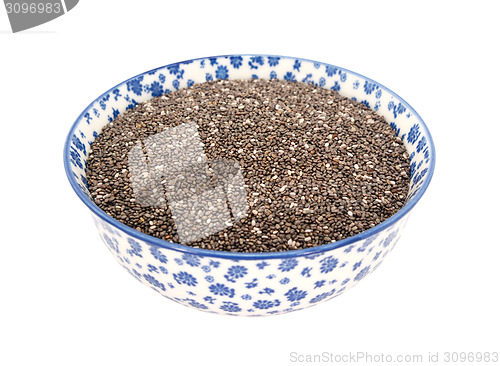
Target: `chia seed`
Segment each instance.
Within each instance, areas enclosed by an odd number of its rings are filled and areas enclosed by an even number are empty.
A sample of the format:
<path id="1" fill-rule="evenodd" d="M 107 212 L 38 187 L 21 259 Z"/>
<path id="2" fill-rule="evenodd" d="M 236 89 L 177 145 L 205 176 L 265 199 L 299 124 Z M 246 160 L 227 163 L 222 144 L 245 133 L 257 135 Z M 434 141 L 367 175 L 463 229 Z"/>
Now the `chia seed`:
<path id="1" fill-rule="evenodd" d="M 158 199 L 165 204 L 145 204 L 134 193 L 128 157 L 135 145 L 172 127 L 195 125 L 209 163 L 224 159 L 237 162 L 241 168 L 248 208 L 245 214 L 230 226 L 185 244 L 194 247 L 221 251 L 244 252 L 272 252 L 308 248 L 344 239 L 362 232 L 383 222 L 403 207 L 408 192 L 410 171 L 408 154 L 401 140 L 383 118 L 362 104 L 341 96 L 337 92 L 298 82 L 271 80 L 219 80 L 199 84 L 157 97 L 119 115 L 105 126 L 92 145 L 87 164 L 87 180 L 92 199 L 104 212 L 133 229 L 164 240 L 183 244 L 170 206 L 163 197 Z M 203 218 L 204 225 L 219 225 L 213 218 Z M 160 197 L 164 192 L 156 192 Z"/>

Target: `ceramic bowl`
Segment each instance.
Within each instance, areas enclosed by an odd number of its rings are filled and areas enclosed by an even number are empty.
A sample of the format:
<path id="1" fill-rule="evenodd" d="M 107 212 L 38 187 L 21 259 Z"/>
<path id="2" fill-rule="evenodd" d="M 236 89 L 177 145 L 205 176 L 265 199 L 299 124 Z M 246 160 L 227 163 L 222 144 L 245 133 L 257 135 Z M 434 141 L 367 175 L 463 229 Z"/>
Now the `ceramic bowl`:
<path id="1" fill-rule="evenodd" d="M 167 298 L 190 307 L 213 313 L 253 316 L 286 313 L 324 302 L 340 295 L 377 269 L 396 243 L 412 209 L 424 193 L 431 179 L 435 161 L 435 152 L 431 136 L 423 121 L 410 105 L 390 90 L 375 81 L 340 67 L 299 58 L 263 55 L 232 55 L 196 59 L 172 64 L 149 71 L 129 79 L 110 89 L 93 101 L 79 116 L 69 132 L 64 151 L 65 168 L 71 185 L 78 196 L 90 210 L 101 237 L 120 265 L 136 279 Z M 86 162 L 91 145 L 104 126 L 125 110 L 154 97 L 199 83 L 217 79 L 248 79 L 253 78 L 282 79 L 315 84 L 321 87 L 336 90 L 342 95 L 361 102 L 384 117 L 402 139 L 410 155 L 411 165 L 411 185 L 405 205 L 399 212 L 380 224 L 357 235 L 332 243 L 307 249 L 273 253 L 238 253 L 204 250 L 165 241 L 143 234 L 113 219 L 96 206 L 90 198 L 85 175 Z"/>

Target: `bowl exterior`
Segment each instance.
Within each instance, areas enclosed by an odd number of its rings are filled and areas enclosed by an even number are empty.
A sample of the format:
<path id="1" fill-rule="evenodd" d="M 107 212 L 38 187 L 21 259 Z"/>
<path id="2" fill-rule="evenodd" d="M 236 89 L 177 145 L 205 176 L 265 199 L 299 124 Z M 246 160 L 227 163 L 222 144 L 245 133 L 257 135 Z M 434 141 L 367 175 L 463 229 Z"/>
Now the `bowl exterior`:
<path id="1" fill-rule="evenodd" d="M 102 238 L 119 263 L 134 277 L 154 290 L 175 301 L 205 311 L 236 315 L 262 315 L 282 313 L 300 309 L 325 301 L 339 295 L 377 268 L 396 243 L 410 211 L 426 189 L 434 168 L 435 154 L 431 136 L 424 123 L 415 111 L 400 97 L 380 84 L 361 75 L 333 65 L 298 58 L 263 55 L 232 55 L 202 58 L 169 65 L 147 72 L 127 80 L 104 93 L 85 109 L 74 124 L 67 138 L 64 157 L 67 175 L 74 190 L 91 211 Z M 337 91 L 342 95 L 359 101 L 386 118 L 403 142 L 410 154 L 411 176 L 409 195 L 402 210 L 381 224 L 353 237 L 315 248 L 279 253 L 246 254 L 208 251 L 170 243 L 144 235 L 114 220 L 97 207 L 90 198 L 85 175 L 86 162 L 92 143 L 105 125 L 111 121 L 120 113 L 154 97 L 199 83 L 220 79 L 253 79 L 257 78 L 286 80 L 309 83 Z"/>
<path id="2" fill-rule="evenodd" d="M 165 248 L 133 237 L 111 225 L 94 215 L 95 223 L 103 240 L 117 261 L 136 279 L 169 299 L 203 311 L 233 315 L 257 316 L 284 313 L 301 309 L 329 300 L 343 293 L 376 269 L 395 245 L 407 220 L 406 216 L 381 232 L 343 247 L 311 254 L 282 258 L 233 259 L 192 253 L 188 250 L 180 251 Z"/>

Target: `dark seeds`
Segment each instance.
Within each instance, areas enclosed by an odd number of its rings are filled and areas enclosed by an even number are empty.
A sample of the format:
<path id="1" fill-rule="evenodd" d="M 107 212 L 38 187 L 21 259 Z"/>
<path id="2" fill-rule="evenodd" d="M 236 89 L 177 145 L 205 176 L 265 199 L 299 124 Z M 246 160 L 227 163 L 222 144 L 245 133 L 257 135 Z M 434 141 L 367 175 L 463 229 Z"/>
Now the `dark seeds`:
<path id="1" fill-rule="evenodd" d="M 128 164 L 128 154 L 137 143 L 170 127 L 195 122 L 208 159 L 234 159 L 241 167 L 246 187 L 248 210 L 246 216 L 226 229 L 189 243 L 193 247 L 224 251 L 245 252 L 273 252 L 307 248 L 347 238 L 381 223 L 402 208 L 409 188 L 409 159 L 403 144 L 383 118 L 362 104 L 340 96 L 337 92 L 297 82 L 253 80 L 249 81 L 216 81 L 199 84 L 153 99 L 121 114 L 104 128 L 93 144 L 87 166 L 87 178 L 92 198 L 99 207 L 112 217 L 141 232 L 173 242 L 180 242 L 169 205 L 153 207 L 139 204 L 134 197 Z"/>

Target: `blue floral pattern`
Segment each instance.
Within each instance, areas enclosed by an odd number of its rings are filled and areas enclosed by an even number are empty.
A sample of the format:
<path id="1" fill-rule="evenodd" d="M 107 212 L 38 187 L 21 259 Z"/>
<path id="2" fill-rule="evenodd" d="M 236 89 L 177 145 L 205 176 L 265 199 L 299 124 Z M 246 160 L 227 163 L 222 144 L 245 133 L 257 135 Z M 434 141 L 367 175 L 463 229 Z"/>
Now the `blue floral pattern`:
<path id="1" fill-rule="evenodd" d="M 135 236 L 94 214 L 94 220 L 103 240 L 113 256 L 133 277 L 168 298 L 190 307 L 205 311 L 234 315 L 266 315 L 283 313 L 300 309 L 331 299 L 353 286 L 378 267 L 395 245 L 408 216 L 404 216 L 376 234 L 337 248 L 333 247 L 327 250 L 299 253 L 290 252 L 283 255 L 232 258 L 208 251 L 204 252 L 158 246 L 154 243 Z M 434 154 L 431 138 L 418 116 L 403 100 L 376 82 L 335 66 L 290 57 L 249 55 L 235 55 L 208 58 L 173 64 L 132 78 L 105 93 L 84 111 L 69 136 L 65 156 L 66 166 L 77 189 L 89 196 L 85 174 L 86 159 L 93 141 L 104 126 L 125 110 L 153 97 L 198 83 L 218 79 L 230 79 L 234 74 L 263 79 L 282 79 L 297 82 L 307 82 L 348 95 L 375 109 L 385 117 L 404 142 L 411 156 L 411 185 L 408 200 L 415 196 L 432 173 Z"/>

